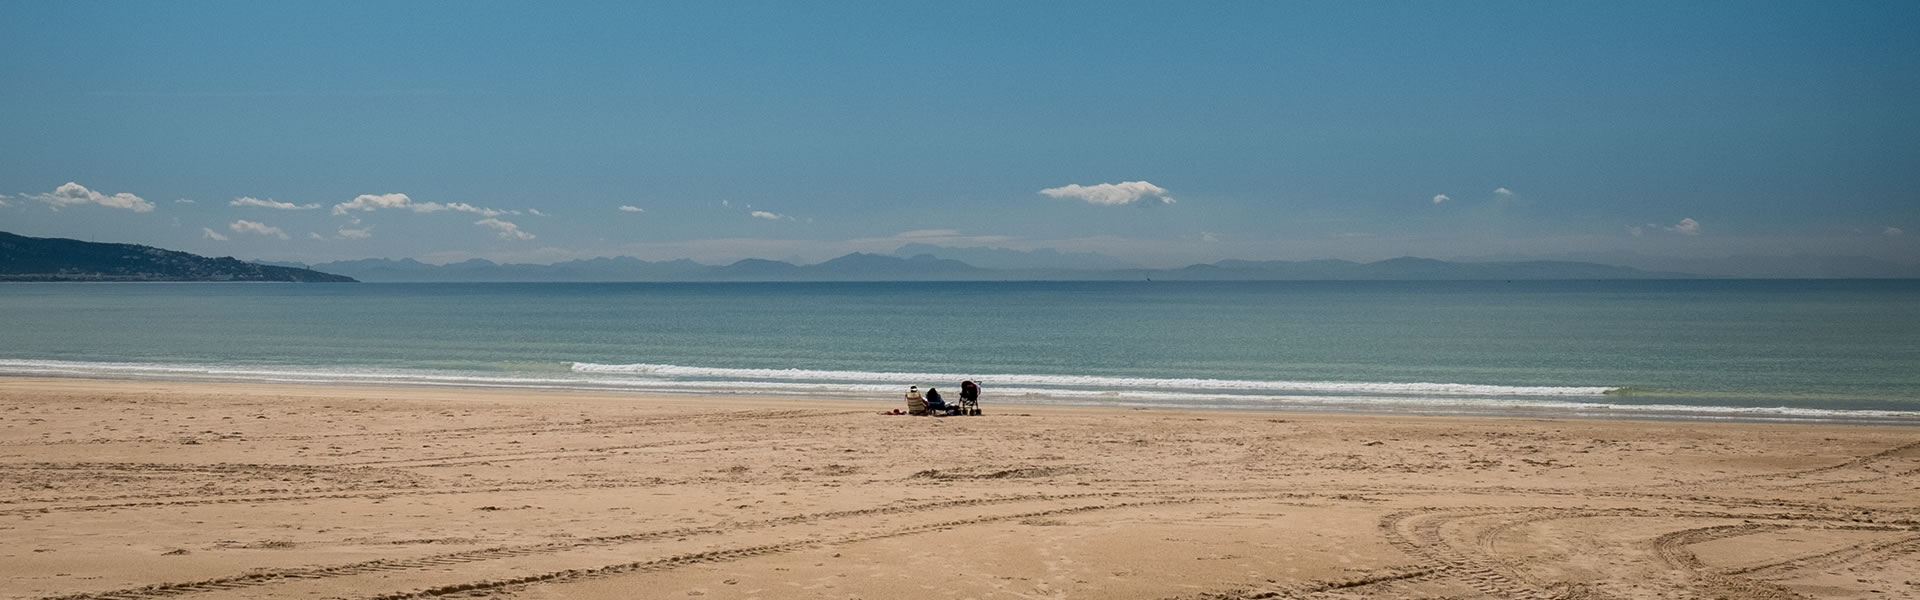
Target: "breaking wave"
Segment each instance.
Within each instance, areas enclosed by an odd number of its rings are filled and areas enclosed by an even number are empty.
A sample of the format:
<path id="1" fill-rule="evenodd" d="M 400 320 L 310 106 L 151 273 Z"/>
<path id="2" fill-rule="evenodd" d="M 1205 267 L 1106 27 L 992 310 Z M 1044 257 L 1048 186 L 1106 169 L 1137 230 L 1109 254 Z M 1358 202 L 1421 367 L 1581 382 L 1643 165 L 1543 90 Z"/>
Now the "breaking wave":
<path id="1" fill-rule="evenodd" d="M 1257 391 L 1322 394 L 1366 394 L 1476 396 L 1600 396 L 1615 389 L 1606 387 L 1507 386 L 1448 383 L 1387 383 L 1321 382 L 1087 376 L 1068 375 L 913 373 L 787 369 L 747 369 L 698 367 L 643 363 L 616 365 L 575 362 L 573 372 L 619 374 L 672 378 L 839 382 L 879 382 L 899 384 L 923 384 L 931 382 L 954 382 L 971 379 L 984 384 L 1054 387 L 1071 389 L 1094 388 L 1140 390 L 1212 390 Z"/>
<path id="2" fill-rule="evenodd" d="M 987 403 L 1186 409 L 1291 409 L 1325 411 L 1442 414 L 1645 417 L 1711 419 L 1920 422 L 1920 411 L 1831 409 L 1777 406 L 1734 406 L 1681 399 L 1668 403 L 1631 403 L 1618 387 L 1509 386 L 1449 383 L 1321 382 L 1009 374 L 910 373 L 790 369 L 738 369 L 655 364 L 538 363 L 509 365 L 499 370 L 457 369 L 411 369 L 346 366 L 298 366 L 0 359 L 0 376 L 23 376 L 282 383 L 398 385 L 640 392 L 679 394 L 739 394 L 846 399 L 894 400 L 904 384 L 937 385 L 971 379 L 982 383 Z"/>

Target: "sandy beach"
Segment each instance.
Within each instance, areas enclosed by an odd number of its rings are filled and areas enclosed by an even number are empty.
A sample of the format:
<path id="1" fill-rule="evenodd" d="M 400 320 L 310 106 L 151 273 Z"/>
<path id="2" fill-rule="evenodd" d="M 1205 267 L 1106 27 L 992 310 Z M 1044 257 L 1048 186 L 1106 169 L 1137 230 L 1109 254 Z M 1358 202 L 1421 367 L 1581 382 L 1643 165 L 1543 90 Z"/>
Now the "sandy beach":
<path id="1" fill-rule="evenodd" d="M 1883 426 L 1416 417 L 1053 408 L 985 403 L 986 416 L 938 419 L 880 415 L 896 403 L 429 388 L 338 387 L 1 378 L 0 392 L 0 597 L 13 598 L 1231 598 L 1920 598 L 1920 429 Z"/>

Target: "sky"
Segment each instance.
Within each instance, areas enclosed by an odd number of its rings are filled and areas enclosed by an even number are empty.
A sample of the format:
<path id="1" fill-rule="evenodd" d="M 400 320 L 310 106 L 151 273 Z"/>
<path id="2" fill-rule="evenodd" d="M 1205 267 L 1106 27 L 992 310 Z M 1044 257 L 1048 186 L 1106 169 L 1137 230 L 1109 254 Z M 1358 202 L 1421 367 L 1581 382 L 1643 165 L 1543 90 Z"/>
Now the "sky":
<path id="1" fill-rule="evenodd" d="M 146 244 L 216 256 L 307 262 L 376 257 L 540 263 L 612 255 L 722 263 L 751 256 L 811 263 L 854 251 L 887 252 L 906 243 L 1100 252 L 1155 267 L 1240 259 L 1547 257 L 1616 252 L 1695 257 L 1816 253 L 1920 262 L 1920 2 L 1910 2 L 631 2 L 0 2 L 0 232 Z"/>

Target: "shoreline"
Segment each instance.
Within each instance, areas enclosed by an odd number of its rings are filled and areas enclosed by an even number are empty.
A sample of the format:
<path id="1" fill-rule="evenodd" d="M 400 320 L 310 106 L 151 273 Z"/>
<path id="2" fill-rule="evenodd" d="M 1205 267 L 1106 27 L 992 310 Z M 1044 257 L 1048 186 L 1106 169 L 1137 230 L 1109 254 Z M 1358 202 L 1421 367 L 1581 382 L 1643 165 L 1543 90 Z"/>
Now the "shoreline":
<path id="1" fill-rule="evenodd" d="M 984 405 L 1137 411 L 1176 411 L 1266 413 L 1301 415 L 1551 419 L 1577 419 L 1715 423 L 1759 423 L 1920 427 L 1920 411 L 1901 411 L 1662 405 L 1626 405 L 1632 408 L 1582 403 L 1562 407 L 1547 405 L 1497 407 L 1407 403 L 1385 404 L 1320 400 L 1295 404 L 1233 405 L 1117 404 L 1067 398 L 1051 398 L 1017 395 L 998 396 L 988 393 Z M 508 383 L 493 385 L 480 380 L 454 381 L 410 380 L 378 381 L 335 380 L 309 381 L 208 375 L 199 377 L 180 372 L 147 374 L 132 372 L 104 376 L 99 373 L 75 374 L 41 373 L 20 375 L 0 372 L 0 381 L 17 380 L 136 382 L 224 385 L 280 385 L 363 388 L 498 390 L 507 391 L 595 394 L 637 398 L 654 397 L 728 399 L 768 399 L 805 402 L 865 402 L 880 406 L 905 405 L 889 397 L 831 392 L 798 393 L 773 390 L 750 393 L 731 391 L 633 389 L 580 383 L 539 385 Z"/>
<path id="2" fill-rule="evenodd" d="M 774 598 L 1025 598 L 1051 596 L 1163 600 L 1295 596 L 1335 590 L 1345 598 L 1537 597 L 1573 590 L 1623 600 L 1684 596 L 1868 598 L 1920 594 L 1920 432 L 1905 426 L 1469 417 L 991 405 L 986 416 L 936 419 L 878 415 L 893 402 L 425 387 L 0 378 L 0 565 L 0 598 L 530 598 L 700 597 L 704 600 Z"/>

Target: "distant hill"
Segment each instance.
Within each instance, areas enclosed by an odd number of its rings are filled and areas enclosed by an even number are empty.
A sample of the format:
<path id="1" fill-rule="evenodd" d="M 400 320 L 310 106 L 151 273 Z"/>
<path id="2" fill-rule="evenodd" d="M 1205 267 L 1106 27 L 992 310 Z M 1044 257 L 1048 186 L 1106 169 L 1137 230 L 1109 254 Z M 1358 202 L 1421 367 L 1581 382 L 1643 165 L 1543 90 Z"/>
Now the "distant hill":
<path id="1" fill-rule="evenodd" d="M 313 265 L 314 269 L 347 275 L 363 281 L 378 282 L 453 282 L 476 281 L 541 282 L 668 281 L 701 280 L 698 274 L 715 268 L 684 259 L 660 262 L 650 262 L 630 257 L 601 258 L 548 264 L 502 264 L 480 259 L 442 265 L 431 265 L 411 259 L 368 259 L 332 262 Z"/>
<path id="2" fill-rule="evenodd" d="M 1042 248 L 1026 251 L 1001 248 L 971 247 L 958 248 L 937 246 L 923 243 L 909 243 L 895 250 L 891 255 L 901 258 L 929 255 L 938 258 L 960 261 L 972 266 L 987 269 L 1040 269 L 1109 270 L 1138 269 L 1139 265 L 1117 258 L 1092 252 L 1062 252 L 1052 248 Z"/>
<path id="3" fill-rule="evenodd" d="M 229 257 L 210 258 L 188 253 L 130 244 L 99 243 L 57 238 L 35 238 L 0 232 L 0 281 L 269 281 L 292 282 L 354 282 L 352 278 L 306 269 L 256 264 Z"/>
<path id="4" fill-rule="evenodd" d="M 374 259 L 318 264 L 314 268 L 371 281 L 964 281 L 993 280 L 1392 280 L 1629 279 L 1685 278 L 1684 274 L 1651 272 L 1624 267 L 1568 261 L 1533 261 L 1466 263 L 1407 257 L 1367 263 L 1338 260 L 1290 261 L 1257 261 L 1229 260 L 1174 269 L 986 268 L 925 253 L 907 257 L 854 252 L 819 264 L 803 265 L 767 259 L 745 259 L 722 266 L 705 265 L 686 260 L 650 262 L 629 257 L 588 259 L 551 264 L 501 264 L 479 259 L 437 266 L 406 259 Z"/>

